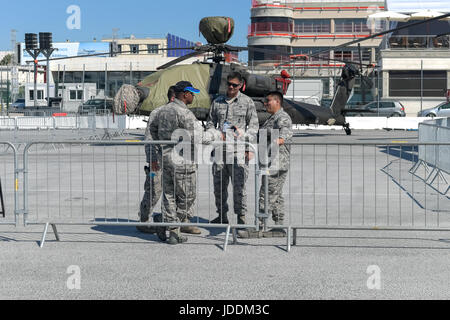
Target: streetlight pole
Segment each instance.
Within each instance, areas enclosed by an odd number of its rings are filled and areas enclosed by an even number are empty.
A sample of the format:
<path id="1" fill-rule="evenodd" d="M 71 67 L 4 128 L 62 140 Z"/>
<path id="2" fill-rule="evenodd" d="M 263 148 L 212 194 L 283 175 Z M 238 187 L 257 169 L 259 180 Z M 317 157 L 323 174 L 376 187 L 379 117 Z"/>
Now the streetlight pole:
<path id="1" fill-rule="evenodd" d="M 38 62 L 37 58 L 41 52 L 47 59 L 46 73 L 47 85 L 47 105 L 50 106 L 50 85 L 49 81 L 50 77 L 49 58 L 56 49 L 52 48 L 52 33 L 45 32 L 41 32 L 39 35 L 39 44 L 40 48 L 38 48 L 38 43 L 37 34 L 33 33 L 25 33 L 25 42 L 26 50 L 30 55 L 33 59 L 34 63 L 34 89 L 33 93 L 34 107 L 37 108 L 37 100 L 38 96 L 37 91 L 37 82 Z"/>
<path id="2" fill-rule="evenodd" d="M 33 93 L 34 107 L 37 108 L 37 65 L 38 63 L 37 58 L 41 52 L 42 51 L 38 48 L 37 39 L 37 34 L 31 33 L 26 33 L 25 36 L 25 42 L 26 50 L 30 55 L 33 59 L 34 63 L 34 89 Z"/>
<path id="3" fill-rule="evenodd" d="M 58 49 L 52 48 L 52 33 L 44 32 L 40 32 L 39 35 L 40 44 L 40 48 L 44 56 L 46 57 L 47 61 L 46 71 L 47 93 L 47 106 L 50 107 L 50 58 L 53 53 L 53 52 Z"/>

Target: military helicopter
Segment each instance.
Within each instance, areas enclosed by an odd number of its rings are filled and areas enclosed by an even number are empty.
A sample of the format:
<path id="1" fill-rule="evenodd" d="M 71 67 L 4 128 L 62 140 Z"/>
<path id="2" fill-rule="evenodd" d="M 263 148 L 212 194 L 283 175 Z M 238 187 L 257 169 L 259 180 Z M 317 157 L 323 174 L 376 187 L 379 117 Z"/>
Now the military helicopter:
<path id="1" fill-rule="evenodd" d="M 232 18 L 226 17 L 206 17 L 201 20 L 199 27 L 208 44 L 190 48 L 193 52 L 172 61 L 158 68 L 157 72 L 147 77 L 136 86 L 126 85 L 121 87 L 115 97 L 114 111 L 118 114 L 148 114 L 156 108 L 167 103 L 167 91 L 170 86 L 181 80 L 190 81 L 193 85 L 201 90 L 194 101 L 190 108 L 199 120 L 206 121 L 211 101 L 219 95 L 227 94 L 227 75 L 235 71 L 240 72 L 245 80 L 242 92 L 254 100 L 260 124 L 266 120 L 269 115 L 266 111 L 263 103 L 265 95 L 271 91 L 278 91 L 285 95 L 291 82 L 290 76 L 285 69 L 278 75 L 260 75 L 251 73 L 244 65 L 226 62 L 225 56 L 230 53 L 248 50 L 248 47 L 237 47 L 226 44 L 232 36 L 234 31 L 234 22 Z M 329 108 L 296 101 L 289 99 L 285 99 L 283 108 L 291 116 L 293 124 L 314 125 L 341 125 L 348 136 L 352 130 L 344 117 L 347 112 L 368 111 L 353 109 L 344 109 L 350 97 L 357 77 L 361 77 L 361 82 L 364 87 L 369 88 L 373 87 L 369 78 L 363 76 L 363 65 L 360 58 L 359 63 L 337 60 L 345 63 L 331 104 Z M 346 46 L 429 21 L 449 16 L 450 14 L 425 20 L 382 32 L 344 44 L 338 47 Z M 197 62 L 190 65 L 175 65 L 186 59 L 210 53 L 212 62 Z M 372 64 L 366 67 L 374 67 Z"/>
<path id="2" fill-rule="evenodd" d="M 194 52 L 176 59 L 158 68 L 158 71 L 148 76 L 135 86 L 125 85 L 120 88 L 115 97 L 114 113 L 119 114 L 148 114 L 156 108 L 167 103 L 167 91 L 170 86 L 181 80 L 190 81 L 200 91 L 190 108 L 197 118 L 202 121 L 206 121 L 212 100 L 219 95 L 226 94 L 227 88 L 226 84 L 227 75 L 236 71 L 242 74 L 244 81 L 242 92 L 254 100 L 260 124 L 264 122 L 269 116 L 264 106 L 264 99 L 266 94 L 271 91 L 278 91 L 285 94 L 291 82 L 289 73 L 284 69 L 279 75 L 263 75 L 253 74 L 243 65 L 236 63 L 226 63 L 225 55 L 249 49 L 245 47 L 237 47 L 226 44 L 234 34 L 234 22 L 232 18 L 226 17 L 205 17 L 200 22 L 200 31 L 209 44 L 190 48 Z M 360 71 L 352 64 L 345 64 L 333 100 L 329 108 L 286 99 L 283 106 L 284 110 L 290 115 L 294 124 L 341 125 L 347 134 L 351 135 L 351 129 L 345 119 L 345 106 L 350 96 L 357 76 L 360 75 Z M 194 63 L 190 65 L 175 65 L 187 59 L 208 53 L 212 54 L 211 61 Z"/>

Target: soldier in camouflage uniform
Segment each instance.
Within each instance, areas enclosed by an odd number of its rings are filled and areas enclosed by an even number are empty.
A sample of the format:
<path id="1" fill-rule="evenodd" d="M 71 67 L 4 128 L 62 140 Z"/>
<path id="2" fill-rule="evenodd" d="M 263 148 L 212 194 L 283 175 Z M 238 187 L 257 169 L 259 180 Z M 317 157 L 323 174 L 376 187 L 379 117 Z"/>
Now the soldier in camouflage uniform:
<path id="1" fill-rule="evenodd" d="M 147 162 L 150 166 L 144 168 L 146 174 L 146 178 L 144 186 L 144 195 L 140 206 L 139 217 L 141 222 L 146 222 L 149 220 L 149 216 L 153 213 L 153 209 L 161 197 L 162 191 L 160 163 L 161 163 L 161 149 L 159 145 L 147 144 L 145 147 L 146 158 Z M 150 115 L 145 133 L 145 141 L 151 141 L 152 139 L 150 132 L 150 125 L 154 120 L 160 108 L 156 108 Z M 156 231 L 155 227 L 138 226 L 137 228 L 140 232 L 149 233 L 155 233 Z M 168 97 L 169 103 L 174 101 L 175 97 L 174 85 L 168 89 Z M 159 215 L 155 217 L 155 222 L 163 222 Z"/>
<path id="2" fill-rule="evenodd" d="M 255 143 L 259 125 L 256 110 L 253 100 L 239 91 L 243 85 L 243 80 L 242 75 L 236 72 L 231 74 L 227 77 L 228 87 L 226 96 L 220 96 L 213 101 L 210 111 L 206 128 L 216 128 L 222 132 L 223 139 L 224 141 L 231 131 L 236 139 Z M 233 193 L 234 211 L 237 216 L 237 220 L 239 224 L 245 224 L 245 217 L 247 210 L 247 198 L 245 186 L 248 176 L 248 161 L 252 158 L 253 153 L 246 149 L 246 158 L 244 163 L 238 163 L 236 151 L 232 156 L 233 160 L 227 161 L 226 151 L 224 151 L 222 163 L 216 162 L 213 165 L 213 170 L 214 190 L 217 212 L 219 216 L 211 221 L 211 223 L 229 223 L 227 215 L 229 209 L 227 204 L 228 192 L 228 186 L 231 178 L 233 186 Z"/>
<path id="3" fill-rule="evenodd" d="M 266 179 L 268 179 L 268 213 L 272 215 L 272 218 L 276 225 L 283 225 L 284 219 L 284 209 L 283 186 L 286 180 L 290 162 L 290 146 L 286 145 L 291 141 L 293 134 L 291 117 L 282 109 L 283 99 L 282 93 L 276 92 L 272 92 L 267 95 L 265 103 L 267 111 L 271 115 L 267 121 L 261 126 L 260 131 L 266 128 L 268 136 L 267 139 L 268 147 L 268 163 L 269 175 L 263 176 L 262 183 L 259 195 L 259 205 L 261 214 L 265 212 L 265 187 Z M 274 228 L 263 234 L 265 236 L 286 236 L 285 229 L 278 229 Z M 278 137 L 270 136 L 276 129 Z"/>
<path id="4" fill-rule="evenodd" d="M 216 140 L 220 140 L 221 134 L 216 130 L 212 129 L 204 132 L 203 128 L 194 115 L 186 106 L 192 103 L 194 98 L 194 94 L 199 92 L 190 82 L 182 81 L 175 85 L 176 99 L 172 102 L 162 107 L 150 125 L 150 132 L 153 140 L 163 140 L 172 141 L 172 139 L 178 139 L 180 131 L 174 132 L 178 129 L 182 129 L 186 130 L 182 134 L 189 135 L 189 151 L 183 150 L 182 156 L 174 152 L 174 145 L 168 145 L 163 147 L 162 153 L 163 175 L 163 216 L 165 222 L 183 222 L 190 215 L 192 215 L 193 206 L 196 198 L 196 176 L 197 164 L 187 159 L 189 152 L 192 160 L 195 145 L 199 143 L 207 143 Z M 175 244 L 187 241 L 186 237 L 180 235 L 180 228 L 171 227 L 168 242 L 170 244 Z"/>

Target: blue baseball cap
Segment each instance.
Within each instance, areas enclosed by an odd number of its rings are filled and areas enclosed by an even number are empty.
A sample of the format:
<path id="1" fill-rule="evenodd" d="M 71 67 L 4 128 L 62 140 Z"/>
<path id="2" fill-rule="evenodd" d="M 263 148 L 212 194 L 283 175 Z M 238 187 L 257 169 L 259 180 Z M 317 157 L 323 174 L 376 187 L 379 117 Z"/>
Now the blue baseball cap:
<path id="1" fill-rule="evenodd" d="M 192 93 L 196 94 L 200 93 L 200 90 L 193 87 L 192 83 L 191 83 L 187 81 L 180 81 L 174 86 L 175 92 L 183 92 L 188 91 Z"/>

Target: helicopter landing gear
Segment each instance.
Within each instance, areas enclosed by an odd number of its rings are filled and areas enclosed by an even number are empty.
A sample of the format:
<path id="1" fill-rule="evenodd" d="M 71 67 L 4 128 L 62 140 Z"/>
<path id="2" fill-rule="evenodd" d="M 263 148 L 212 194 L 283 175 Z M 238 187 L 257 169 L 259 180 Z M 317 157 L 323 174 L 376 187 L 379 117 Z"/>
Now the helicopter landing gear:
<path id="1" fill-rule="evenodd" d="M 350 128 L 349 123 L 345 123 L 343 127 L 347 135 L 351 135 L 352 132 Z"/>

